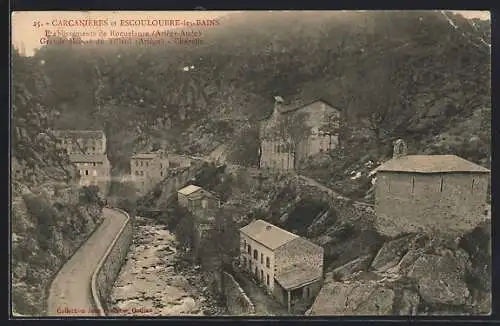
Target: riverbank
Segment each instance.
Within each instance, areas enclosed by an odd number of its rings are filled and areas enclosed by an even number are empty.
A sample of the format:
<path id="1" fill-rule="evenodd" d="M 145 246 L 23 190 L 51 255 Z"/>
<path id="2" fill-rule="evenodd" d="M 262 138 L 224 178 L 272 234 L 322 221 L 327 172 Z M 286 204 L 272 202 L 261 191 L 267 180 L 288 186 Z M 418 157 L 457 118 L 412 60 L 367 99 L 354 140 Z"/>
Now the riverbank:
<path id="1" fill-rule="evenodd" d="M 175 316 L 196 315 L 201 316 L 226 314 L 226 308 L 215 300 L 202 281 L 203 277 L 202 272 L 198 269 L 192 268 L 188 269 L 179 267 L 182 263 L 180 255 L 176 249 L 176 240 L 174 235 L 169 231 L 165 225 L 155 224 L 155 220 L 137 217 L 134 233 L 134 239 L 127 256 L 126 261 L 119 274 L 111 292 L 108 315 L 113 316 Z"/>

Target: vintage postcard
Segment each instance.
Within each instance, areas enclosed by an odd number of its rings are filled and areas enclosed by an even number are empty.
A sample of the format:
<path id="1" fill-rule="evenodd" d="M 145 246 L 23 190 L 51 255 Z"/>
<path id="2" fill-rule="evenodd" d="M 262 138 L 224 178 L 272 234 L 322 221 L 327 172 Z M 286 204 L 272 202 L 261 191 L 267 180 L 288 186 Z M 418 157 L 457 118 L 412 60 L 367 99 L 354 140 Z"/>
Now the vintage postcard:
<path id="1" fill-rule="evenodd" d="M 11 198 L 11 304 L 13 317 L 206 316 L 488 315 L 491 310 L 491 88 L 491 25 L 489 11 L 239 11 L 198 11 L 104 12 L 27 11 L 12 13 Z"/>

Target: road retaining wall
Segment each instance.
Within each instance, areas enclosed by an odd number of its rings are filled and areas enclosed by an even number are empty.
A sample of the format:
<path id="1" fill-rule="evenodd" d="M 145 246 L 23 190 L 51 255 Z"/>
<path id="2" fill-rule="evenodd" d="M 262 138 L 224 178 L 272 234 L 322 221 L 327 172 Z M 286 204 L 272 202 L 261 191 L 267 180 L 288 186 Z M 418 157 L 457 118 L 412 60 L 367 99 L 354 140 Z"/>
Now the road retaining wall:
<path id="1" fill-rule="evenodd" d="M 100 316 L 106 316 L 107 306 L 107 300 L 115 280 L 123 264 L 132 241 L 133 229 L 133 223 L 128 213 L 120 209 L 112 208 L 115 210 L 126 215 L 127 219 L 113 241 L 98 265 L 92 277 L 91 287 L 93 299 Z"/>
<path id="2" fill-rule="evenodd" d="M 226 299 L 226 305 L 229 312 L 233 315 L 255 315 L 255 309 L 254 305 L 245 293 L 241 287 L 231 274 L 223 271 L 223 292 Z"/>

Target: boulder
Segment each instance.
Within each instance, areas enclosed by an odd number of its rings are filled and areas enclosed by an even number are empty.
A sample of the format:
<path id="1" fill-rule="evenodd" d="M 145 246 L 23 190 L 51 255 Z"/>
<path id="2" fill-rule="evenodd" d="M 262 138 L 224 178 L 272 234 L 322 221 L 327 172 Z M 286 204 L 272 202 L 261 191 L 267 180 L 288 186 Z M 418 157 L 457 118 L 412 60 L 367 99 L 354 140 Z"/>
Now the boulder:
<path id="1" fill-rule="evenodd" d="M 394 291 L 375 282 L 352 282 L 346 283 L 336 282 L 332 282 L 324 285 L 316 298 L 310 310 L 310 315 L 392 315 L 392 308 L 395 296 Z"/>
<path id="2" fill-rule="evenodd" d="M 402 274 L 403 275 L 407 275 L 407 274 L 417 259 L 425 253 L 422 249 L 410 249 L 402 258 L 398 264 L 397 267 L 398 272 Z"/>
<path id="3" fill-rule="evenodd" d="M 420 299 L 419 294 L 409 290 L 403 290 L 402 296 L 400 300 L 398 300 L 397 305 L 398 306 L 397 311 L 394 312 L 395 315 L 417 315 L 418 310 L 418 306 L 420 302 Z"/>
<path id="4" fill-rule="evenodd" d="M 409 276 L 417 281 L 420 296 L 429 306 L 438 305 L 449 305 L 454 306 L 466 304 L 468 298 L 470 294 L 465 281 L 465 266 L 461 260 L 452 255 L 441 256 L 426 254 L 418 258 L 409 273 Z"/>
<path id="5" fill-rule="evenodd" d="M 407 235 L 391 241 L 385 243 L 382 247 L 378 252 L 373 261 L 371 266 L 374 270 L 381 271 L 385 271 L 397 265 L 400 261 L 403 256 L 407 252 L 409 248 L 409 244 L 412 237 L 411 235 Z"/>
<path id="6" fill-rule="evenodd" d="M 333 277 L 338 280 L 345 280 L 354 273 L 360 271 L 366 270 L 370 265 L 372 259 L 372 255 L 366 255 L 351 261 L 344 265 L 337 268 L 333 270 Z"/>

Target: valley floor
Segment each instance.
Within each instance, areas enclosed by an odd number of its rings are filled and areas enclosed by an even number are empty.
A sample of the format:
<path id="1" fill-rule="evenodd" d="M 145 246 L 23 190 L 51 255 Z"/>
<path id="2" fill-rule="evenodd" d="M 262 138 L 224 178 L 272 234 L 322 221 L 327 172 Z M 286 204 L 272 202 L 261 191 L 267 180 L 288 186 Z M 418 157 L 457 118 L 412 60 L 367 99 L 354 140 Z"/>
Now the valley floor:
<path id="1" fill-rule="evenodd" d="M 128 253 L 126 261 L 114 284 L 110 297 L 110 316 L 151 316 L 220 315 L 225 314 L 225 308 L 212 299 L 208 289 L 200 285 L 202 276 L 200 271 L 195 270 L 178 272 L 175 268 L 180 259 L 176 249 L 176 238 L 164 225 L 154 224 L 153 220 L 137 217 L 133 242 Z"/>

